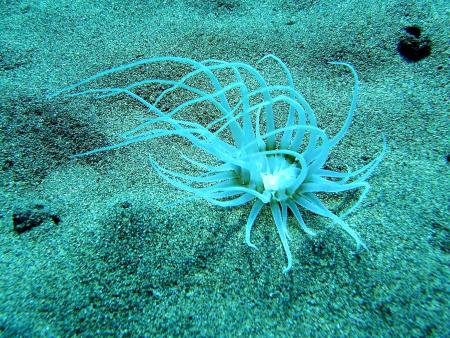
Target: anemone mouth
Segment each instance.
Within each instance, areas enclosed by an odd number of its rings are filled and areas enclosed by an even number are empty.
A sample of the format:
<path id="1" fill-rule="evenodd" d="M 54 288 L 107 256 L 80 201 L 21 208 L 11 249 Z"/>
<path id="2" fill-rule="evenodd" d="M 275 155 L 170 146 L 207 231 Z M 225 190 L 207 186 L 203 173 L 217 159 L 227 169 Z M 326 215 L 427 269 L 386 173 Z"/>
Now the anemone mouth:
<path id="1" fill-rule="evenodd" d="M 300 173 L 302 169 L 295 163 L 294 163 L 288 158 L 282 155 L 276 155 L 272 156 L 264 156 L 259 164 L 260 170 L 259 174 L 261 178 L 264 190 L 270 192 L 273 198 L 278 201 L 284 201 L 289 198 L 294 186 L 297 182 Z"/>

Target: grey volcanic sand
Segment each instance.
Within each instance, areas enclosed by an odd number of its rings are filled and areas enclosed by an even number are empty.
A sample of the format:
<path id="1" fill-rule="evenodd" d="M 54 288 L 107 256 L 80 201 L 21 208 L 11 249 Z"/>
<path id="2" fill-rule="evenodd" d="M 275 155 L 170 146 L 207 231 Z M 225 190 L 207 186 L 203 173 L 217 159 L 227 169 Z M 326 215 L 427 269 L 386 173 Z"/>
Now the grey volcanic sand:
<path id="1" fill-rule="evenodd" d="M 288 0 L 84 1 L 0 1 L 0 112 L 1 116 L 0 335 L 32 337 L 71 336 L 268 336 L 443 337 L 449 335 L 449 260 L 450 242 L 448 204 L 449 179 L 448 156 L 448 2 L 443 1 L 298 1 Z M 281 273 L 286 261 L 269 209 L 260 214 L 251 236 L 260 249 L 255 252 L 244 244 L 244 225 L 252 204 L 226 210 L 198 200 L 163 209 L 164 205 L 186 195 L 160 179 L 146 162 L 149 151 L 170 168 L 178 169 L 179 151 L 193 153 L 192 147 L 178 139 L 154 141 L 75 160 L 68 156 L 115 142 L 118 134 L 138 125 L 136 119 L 145 111 L 125 96 L 96 100 L 87 97 L 46 99 L 46 94 L 106 68 L 146 57 L 172 55 L 201 59 L 241 60 L 252 65 L 266 53 L 274 53 L 289 65 L 296 83 L 317 114 L 319 124 L 332 136 L 343 122 L 351 101 L 352 77 L 347 70 L 326 63 L 334 60 L 351 61 L 360 75 L 360 101 L 352 126 L 341 144 L 331 154 L 330 165 L 335 168 L 357 168 L 376 156 L 382 148 L 382 135 L 387 135 L 389 152 L 370 180 L 372 189 L 362 207 L 347 219 L 367 244 L 369 251 L 355 254 L 355 243 L 340 227 L 328 227 L 329 221 L 307 212 L 303 214 L 308 225 L 323 232 L 312 240 L 290 219 L 294 268 L 288 275 Z M 406 26 L 417 25 L 432 43 L 431 55 L 418 62 L 405 62 L 396 49 Z M 180 77 L 186 69 L 163 64 L 142 68 L 108 78 L 104 84 L 112 86 L 151 77 Z M 271 83 L 284 83 L 283 75 L 273 62 L 259 65 Z M 328 204 L 347 207 L 358 195 L 328 196 Z M 13 216 L 18 224 L 25 219 L 36 222 L 19 234 L 13 228 Z"/>

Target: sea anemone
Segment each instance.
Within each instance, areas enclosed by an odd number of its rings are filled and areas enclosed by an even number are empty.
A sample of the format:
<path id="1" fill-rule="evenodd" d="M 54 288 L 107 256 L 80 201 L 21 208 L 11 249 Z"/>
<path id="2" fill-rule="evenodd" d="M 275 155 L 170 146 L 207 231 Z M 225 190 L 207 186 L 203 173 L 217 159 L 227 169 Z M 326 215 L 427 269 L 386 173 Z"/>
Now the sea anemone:
<path id="1" fill-rule="evenodd" d="M 333 224 L 337 224 L 354 239 L 358 248 L 366 248 L 358 234 L 343 219 L 360 206 L 370 188 L 368 178 L 381 161 L 386 151 L 386 140 L 380 154 L 369 163 L 354 171 L 341 172 L 325 168 L 331 149 L 339 143 L 348 130 L 357 105 L 358 89 L 358 75 L 350 64 L 342 62 L 329 63 L 344 66 L 353 73 L 354 83 L 352 102 L 343 125 L 334 137 L 328 137 L 323 129 L 318 127 L 314 111 L 295 87 L 291 73 L 285 63 L 273 55 L 268 55 L 257 62 L 271 59 L 279 65 L 287 80 L 286 85 L 269 85 L 256 68 L 241 62 L 228 62 L 211 59 L 199 62 L 186 58 L 172 56 L 149 58 L 109 69 L 66 87 L 48 97 L 54 97 L 63 93 L 69 96 L 91 95 L 100 98 L 124 94 L 142 104 L 147 110 L 147 115 L 137 127 L 121 135 L 122 140 L 115 144 L 73 155 L 79 157 L 119 148 L 138 142 L 172 136 L 180 137 L 190 142 L 204 156 L 200 159 L 181 153 L 181 157 L 190 167 L 189 172 L 174 171 L 158 163 L 150 153 L 149 160 L 151 166 L 159 176 L 177 188 L 190 193 L 189 197 L 177 202 L 200 198 L 220 207 L 235 207 L 253 202 L 245 228 L 245 241 L 251 248 L 258 248 L 251 242 L 251 230 L 264 205 L 269 205 L 287 260 L 286 272 L 292 268 L 292 255 L 289 247 L 288 216 L 289 209 L 302 229 L 310 236 L 317 236 L 316 232 L 305 224 L 301 212 L 302 208 L 331 220 Z M 190 71 L 177 80 L 165 79 L 146 79 L 120 87 L 78 89 L 82 86 L 114 73 L 122 72 L 143 65 L 147 66 L 162 62 L 179 64 L 190 67 Z M 339 193 L 358 189 L 363 190 L 354 204 L 339 215 L 331 211 L 316 194 L 323 193 Z M 210 112 L 204 113 L 206 103 L 219 115 L 208 123 L 200 123 L 191 117 L 198 112 L 212 116 Z M 188 98 L 165 109 L 161 108 L 162 101 L 174 96 L 178 92 L 188 93 Z M 146 98 L 143 88 L 154 85 L 163 87 L 154 99 Z M 231 78 L 225 86 L 220 83 Z"/>

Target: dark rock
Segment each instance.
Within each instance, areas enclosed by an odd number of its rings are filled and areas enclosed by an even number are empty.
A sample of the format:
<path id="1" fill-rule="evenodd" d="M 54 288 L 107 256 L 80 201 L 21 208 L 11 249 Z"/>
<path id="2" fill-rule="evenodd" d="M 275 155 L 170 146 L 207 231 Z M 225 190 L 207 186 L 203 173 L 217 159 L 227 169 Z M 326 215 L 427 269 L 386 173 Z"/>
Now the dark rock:
<path id="1" fill-rule="evenodd" d="M 408 26 L 404 28 L 404 34 L 400 38 L 397 49 L 402 58 L 409 62 L 416 62 L 421 60 L 427 57 L 431 54 L 431 40 L 427 37 L 423 35 L 420 27 L 416 26 Z"/>
<path id="2" fill-rule="evenodd" d="M 47 221 L 51 221 L 55 224 L 59 224 L 61 220 L 60 216 L 51 210 L 42 203 L 35 203 L 25 206 L 17 207 L 14 211 L 12 216 L 13 222 L 13 227 L 16 232 L 20 234 L 42 224 Z"/>

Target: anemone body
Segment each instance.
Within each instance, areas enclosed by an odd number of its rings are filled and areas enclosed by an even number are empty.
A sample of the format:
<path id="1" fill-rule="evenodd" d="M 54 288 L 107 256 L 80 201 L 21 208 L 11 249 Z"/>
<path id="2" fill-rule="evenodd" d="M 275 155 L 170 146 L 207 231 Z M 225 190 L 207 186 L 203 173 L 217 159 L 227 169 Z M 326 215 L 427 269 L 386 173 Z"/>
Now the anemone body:
<path id="1" fill-rule="evenodd" d="M 351 105 L 344 123 L 336 135 L 329 137 L 317 124 L 315 113 L 294 85 L 293 78 L 286 64 L 274 55 L 267 55 L 258 62 L 270 59 L 280 67 L 286 78 L 286 84 L 268 85 L 257 69 L 245 63 L 214 60 L 195 61 L 191 59 L 178 57 L 159 57 L 145 59 L 106 70 L 64 88 L 48 97 L 54 97 L 61 94 L 68 96 L 92 95 L 98 98 L 124 94 L 143 105 L 148 112 L 139 126 L 121 135 L 122 140 L 118 143 L 75 155 L 75 157 L 84 156 L 158 138 L 177 136 L 186 139 L 214 162 L 181 155 L 187 163 L 201 173 L 196 175 L 174 171 L 159 164 L 150 153 L 149 163 L 159 176 L 177 188 L 188 192 L 191 196 L 183 200 L 200 198 L 220 207 L 235 207 L 253 202 L 245 228 L 245 241 L 251 247 L 257 249 L 251 240 L 252 227 L 265 204 L 269 207 L 287 259 L 286 273 L 292 266 L 292 255 L 289 247 L 288 216 L 289 210 L 302 229 L 312 237 L 317 233 L 307 226 L 302 217 L 303 208 L 324 217 L 338 225 L 354 239 L 358 248 L 365 246 L 357 233 L 343 219 L 360 205 L 370 189 L 367 179 L 383 158 L 386 150 L 386 141 L 381 153 L 369 163 L 356 171 L 340 172 L 324 168 L 331 150 L 345 135 L 349 127 L 357 105 L 358 89 L 358 77 L 352 65 L 341 62 L 331 62 L 351 70 L 354 78 L 354 85 Z M 92 84 L 105 77 L 144 65 L 151 65 L 166 62 L 187 65 L 192 69 L 179 79 L 146 79 L 121 87 L 92 88 Z M 359 189 L 363 189 L 355 204 L 339 216 L 332 212 L 318 197 L 317 193 L 339 193 Z M 186 117 L 185 111 L 192 112 L 205 102 L 218 112 L 219 117 L 205 125 Z M 163 111 L 160 102 L 181 90 L 190 93 L 190 98 Z M 153 101 L 139 94 L 139 88 L 157 83 L 165 87 Z M 207 80 L 207 89 L 190 84 L 199 76 Z M 228 71 L 233 79 L 223 86 L 220 72 Z M 280 110 L 284 112 L 282 117 L 275 116 Z M 249 81 L 256 83 L 256 87 L 248 85 Z M 91 85 L 87 90 L 82 88 Z"/>

